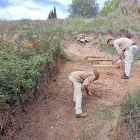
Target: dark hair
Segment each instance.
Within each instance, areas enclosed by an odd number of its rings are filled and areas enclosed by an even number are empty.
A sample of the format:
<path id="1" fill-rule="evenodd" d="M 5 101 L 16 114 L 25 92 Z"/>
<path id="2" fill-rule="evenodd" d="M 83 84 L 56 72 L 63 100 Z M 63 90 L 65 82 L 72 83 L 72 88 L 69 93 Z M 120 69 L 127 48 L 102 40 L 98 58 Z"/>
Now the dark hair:
<path id="1" fill-rule="evenodd" d="M 107 40 L 107 44 L 114 39 L 111 38 Z"/>
<path id="2" fill-rule="evenodd" d="M 99 73 L 98 72 L 94 72 L 95 76 L 95 77 L 99 78 Z"/>

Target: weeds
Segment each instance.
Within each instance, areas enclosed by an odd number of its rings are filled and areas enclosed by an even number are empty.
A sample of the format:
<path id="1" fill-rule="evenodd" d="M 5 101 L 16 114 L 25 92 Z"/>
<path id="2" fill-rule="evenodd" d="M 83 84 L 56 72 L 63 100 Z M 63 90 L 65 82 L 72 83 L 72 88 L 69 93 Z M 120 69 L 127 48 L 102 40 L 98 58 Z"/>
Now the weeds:
<path id="1" fill-rule="evenodd" d="M 108 54 L 116 54 L 114 55 L 118 54 L 115 48 L 114 47 L 110 47 L 109 44 L 108 46 L 106 42 L 108 42 L 104 39 L 99 39 L 99 44 L 98 48 L 99 50 Z"/>
<path id="2" fill-rule="evenodd" d="M 64 59 L 66 56 L 65 52 L 63 51 L 63 47 L 61 43 L 63 38 L 62 34 L 55 34 L 55 36 L 52 34 L 45 34 L 41 33 L 39 34 L 40 36 L 41 42 L 37 45 L 33 47 L 24 47 L 20 44 L 16 44 L 21 41 L 24 40 L 30 42 L 30 36 L 33 34 L 32 31 L 28 34 L 23 34 L 21 38 L 16 40 L 16 43 L 11 42 L 6 39 L 1 41 L 0 46 L 0 104 L 0 108 L 3 112 L 3 116 L 0 117 L 0 122 L 3 122 L 1 127 L 0 134 L 3 134 L 10 123 L 11 125 L 13 121 L 8 118 L 14 118 L 13 112 L 14 113 L 18 108 L 23 109 L 26 103 L 32 101 L 32 100 L 39 89 L 41 89 L 44 85 L 44 80 L 47 84 L 53 76 L 58 72 L 58 66 L 54 63 L 59 59 Z M 7 111 L 8 113 L 9 111 L 8 115 L 12 115 L 11 116 L 7 116 Z M 45 80 L 46 76 L 48 78 Z M 8 111 L 5 110 L 8 108 Z"/>
<path id="3" fill-rule="evenodd" d="M 139 61 L 140 59 L 140 50 L 138 48 L 134 55 L 134 61 Z"/>
<path id="4" fill-rule="evenodd" d="M 134 92 L 133 92 L 127 96 L 126 96 L 125 100 L 121 103 L 121 114 L 122 120 L 126 123 L 128 132 L 129 134 L 130 139 L 138 140 L 140 136 L 140 127 L 139 129 L 140 125 L 140 87 L 137 87 Z"/>

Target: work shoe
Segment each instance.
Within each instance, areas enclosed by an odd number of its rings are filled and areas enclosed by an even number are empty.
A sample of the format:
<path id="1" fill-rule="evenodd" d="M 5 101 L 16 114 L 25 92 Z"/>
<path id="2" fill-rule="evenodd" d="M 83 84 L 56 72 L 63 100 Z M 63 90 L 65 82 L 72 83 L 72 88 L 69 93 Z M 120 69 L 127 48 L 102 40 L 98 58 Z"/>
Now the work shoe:
<path id="1" fill-rule="evenodd" d="M 87 114 L 86 113 L 82 113 L 80 114 L 76 114 L 76 116 L 74 117 L 79 118 L 83 118 L 87 117 Z"/>
<path id="2" fill-rule="evenodd" d="M 129 79 L 129 77 L 124 74 L 125 75 L 120 76 L 120 79 Z"/>

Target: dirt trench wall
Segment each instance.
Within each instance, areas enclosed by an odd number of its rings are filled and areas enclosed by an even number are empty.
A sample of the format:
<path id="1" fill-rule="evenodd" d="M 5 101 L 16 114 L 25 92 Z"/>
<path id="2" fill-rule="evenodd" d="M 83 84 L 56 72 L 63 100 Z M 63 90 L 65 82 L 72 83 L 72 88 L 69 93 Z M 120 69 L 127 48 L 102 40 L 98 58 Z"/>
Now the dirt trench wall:
<path id="1" fill-rule="evenodd" d="M 54 58 L 50 64 L 44 64 L 46 76 L 44 78 L 44 88 L 40 90 L 36 91 L 35 92 L 31 97 L 29 93 L 28 101 L 25 101 L 21 108 L 17 108 L 14 110 L 13 111 L 10 107 L 8 108 L 0 108 L 0 113 L 1 111 L 0 118 L 0 139 L 7 139 L 7 137 L 12 137 L 10 136 L 14 135 L 14 132 L 23 128 L 24 126 L 25 121 L 27 120 L 26 116 L 30 110 L 29 111 L 29 106 L 34 104 L 31 104 L 40 97 L 39 96 L 39 95 L 44 93 L 47 92 L 43 89 L 47 89 L 51 81 L 59 72 L 59 71 L 64 63 L 64 60 L 56 58 Z"/>

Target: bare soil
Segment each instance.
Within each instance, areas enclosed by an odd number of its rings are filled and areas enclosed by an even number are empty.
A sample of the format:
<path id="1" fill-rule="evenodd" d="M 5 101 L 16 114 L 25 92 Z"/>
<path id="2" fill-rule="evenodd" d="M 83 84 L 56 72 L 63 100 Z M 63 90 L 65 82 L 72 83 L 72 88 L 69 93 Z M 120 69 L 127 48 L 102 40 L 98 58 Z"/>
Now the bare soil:
<path id="1" fill-rule="evenodd" d="M 6 138 L 12 140 L 120 140 L 125 138 L 122 133 L 121 137 L 117 132 L 121 132 L 120 127 L 118 127 L 120 108 L 120 104 L 123 100 L 126 95 L 133 91 L 136 86 L 140 84 L 140 76 L 139 61 L 132 64 L 130 79 L 128 80 L 119 79 L 119 76 L 124 73 L 124 62 L 121 63 L 120 68 L 92 67 L 92 63 L 84 58 L 88 56 L 101 57 L 110 58 L 114 60 L 118 57 L 117 56 L 111 55 L 107 55 L 99 51 L 97 47 L 98 44 L 98 37 L 96 40 L 93 35 L 86 35 L 90 39 L 90 43 L 82 44 L 78 42 L 74 42 L 67 46 L 67 50 L 66 50 L 70 57 L 65 63 L 61 69 L 59 73 L 51 82 L 49 86 L 44 88 L 44 94 L 27 109 L 29 110 L 24 127 L 24 128 L 18 131 Z M 73 105 L 73 87 L 72 83 L 68 79 L 70 73 L 77 70 L 93 71 L 98 71 L 100 75 L 99 79 L 90 85 L 90 92 L 96 97 L 85 95 L 83 95 L 82 110 L 88 114 L 88 118 L 81 118 L 79 119 L 75 118 L 75 109 Z M 108 38 L 110 36 L 104 36 L 104 38 Z M 97 45 L 93 45 L 96 41 Z M 106 62 L 102 63 L 106 65 Z"/>

